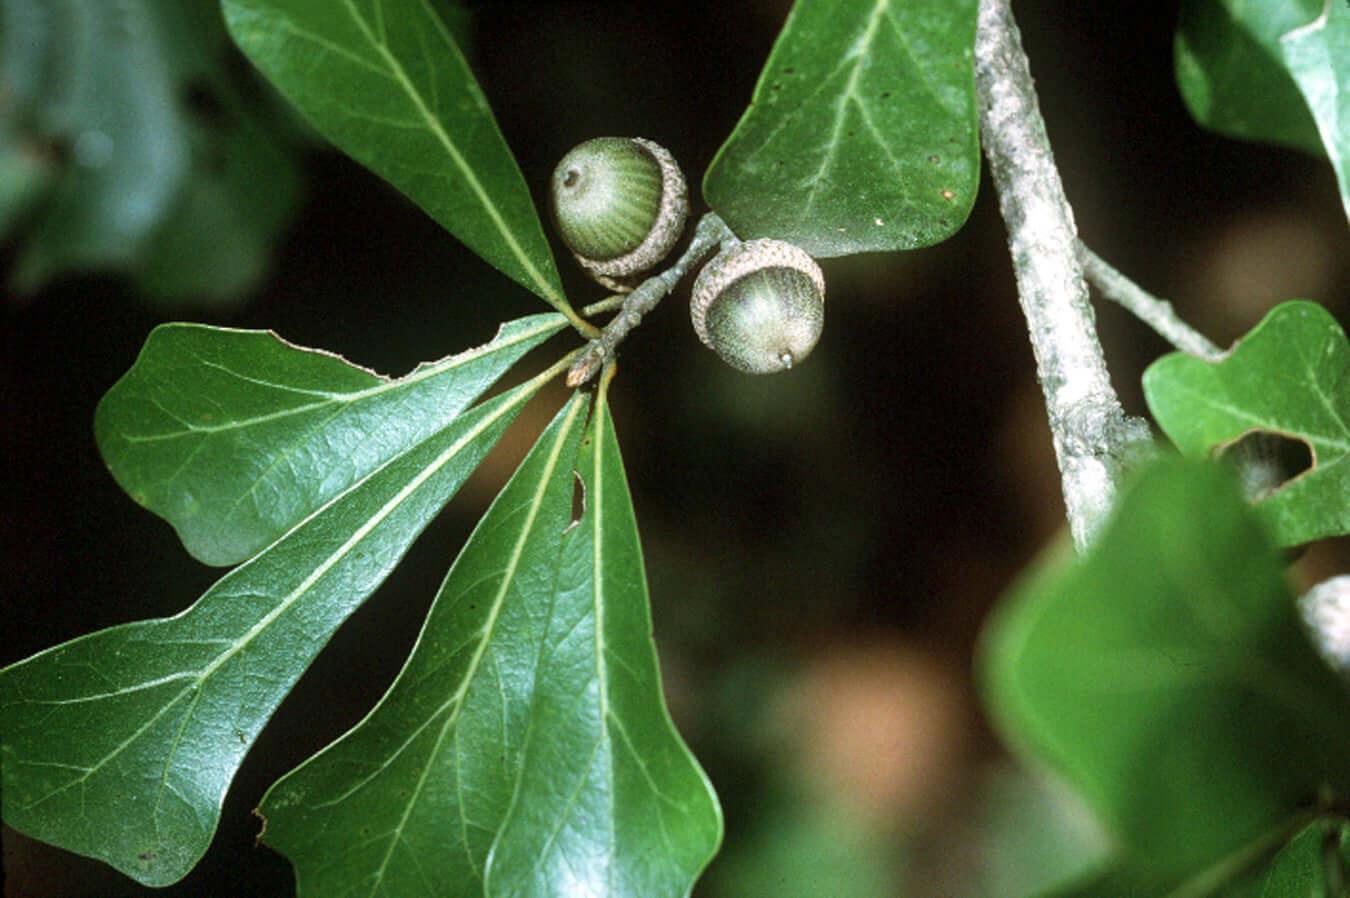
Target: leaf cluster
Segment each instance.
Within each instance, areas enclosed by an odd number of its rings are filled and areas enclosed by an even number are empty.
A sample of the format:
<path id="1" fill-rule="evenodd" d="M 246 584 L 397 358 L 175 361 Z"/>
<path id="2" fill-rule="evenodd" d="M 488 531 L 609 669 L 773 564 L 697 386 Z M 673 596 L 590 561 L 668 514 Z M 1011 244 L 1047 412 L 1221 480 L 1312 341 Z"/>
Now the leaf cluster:
<path id="1" fill-rule="evenodd" d="M 432 0 L 221 0 L 231 38 L 321 136 L 387 180 L 480 256 L 556 310 L 504 323 L 493 341 L 391 379 L 268 333 L 172 324 L 154 330 L 132 370 L 107 393 L 94 422 L 100 450 L 118 484 L 174 527 L 192 556 L 231 569 L 181 614 L 92 632 L 0 670 L 0 754 L 5 822 L 38 838 L 102 860 L 149 886 L 177 882 L 208 849 L 230 784 L 261 729 L 333 633 L 380 584 L 522 410 L 574 355 L 507 390 L 493 387 L 526 354 L 568 327 L 590 328 L 569 302 L 525 180 L 447 22 Z M 1350 728 L 1345 688 L 1309 643 L 1283 577 L 1280 549 L 1350 532 L 1350 348 L 1339 325 L 1318 305 L 1282 304 L 1219 362 L 1174 355 L 1158 361 L 1143 380 L 1151 411 L 1183 456 L 1142 471 L 1092 551 L 1077 561 L 1052 556 L 1015 589 L 990 621 L 980 658 L 987 706 L 1011 745 L 1065 777 L 1113 834 L 1111 863 L 1055 895 L 1331 894 L 1346 861 Z M 359 724 L 277 782 L 260 801 L 264 840 L 294 862 L 300 895 L 686 895 L 720 843 L 722 820 L 711 787 L 674 728 L 662 700 L 638 530 L 607 399 L 612 366 L 598 389 L 569 397 L 459 552 L 397 681 Z M 975 200 L 980 164 L 972 61 L 976 0 L 798 0 L 767 62 L 746 113 L 703 177 L 704 198 L 741 235 L 787 238 L 821 257 L 910 249 L 942 241 L 961 227 Z M 59 170 L 31 157 L 8 118 L 0 132 L 0 166 L 40 168 L 44 203 L 0 193 L 1 209 L 35 216 L 19 272 L 35 282 L 69 266 L 121 263 L 167 294 L 217 270 L 254 271 L 294 195 L 289 162 L 232 104 L 223 126 L 201 135 L 172 99 L 199 78 L 230 98 L 210 64 L 216 43 L 82 44 L 71 79 L 34 80 L 50 55 L 48 25 L 77 7 L 4 0 L 4 17 L 42 38 L 4 56 L 5 76 L 41 133 L 70 137 L 91 107 L 115 106 L 109 137 L 128 147 L 107 168 Z M 1176 41 L 1178 82 L 1197 120 L 1211 128 L 1327 155 L 1348 208 L 1350 11 L 1339 0 L 1187 2 Z M 1305 444 L 1309 469 L 1263 490 L 1252 508 L 1227 470 L 1208 461 L 1255 432 Z M 196 178 L 192 140 L 233 147 L 225 171 Z M 148 15 L 149 2 L 80 13 L 80 28 L 114 15 Z M 121 201 L 133 194 L 150 210 L 135 218 Z M 217 231 L 252 243 L 214 246 Z"/>

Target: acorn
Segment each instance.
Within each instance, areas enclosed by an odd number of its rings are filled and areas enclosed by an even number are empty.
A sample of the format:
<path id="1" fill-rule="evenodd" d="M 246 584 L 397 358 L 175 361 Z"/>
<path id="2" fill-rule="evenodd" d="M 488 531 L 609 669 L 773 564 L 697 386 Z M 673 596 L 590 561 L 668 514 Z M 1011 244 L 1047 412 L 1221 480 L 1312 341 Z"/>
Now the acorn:
<path id="1" fill-rule="evenodd" d="M 691 312 L 694 328 L 702 342 L 717 352 L 725 362 L 746 373 L 765 374 L 789 369 L 806 358 L 817 343 L 823 328 L 824 280 L 820 267 L 806 252 L 792 244 L 772 239 L 758 239 L 734 244 L 721 252 L 699 272 L 692 291 Z"/>
<path id="2" fill-rule="evenodd" d="M 563 240 L 588 275 L 613 291 L 628 292 L 671 251 L 683 231 L 688 211 L 687 185 L 677 163 L 668 151 L 652 141 L 640 138 L 603 137 L 585 141 L 566 154 L 553 172 L 551 188 L 554 217 Z"/>

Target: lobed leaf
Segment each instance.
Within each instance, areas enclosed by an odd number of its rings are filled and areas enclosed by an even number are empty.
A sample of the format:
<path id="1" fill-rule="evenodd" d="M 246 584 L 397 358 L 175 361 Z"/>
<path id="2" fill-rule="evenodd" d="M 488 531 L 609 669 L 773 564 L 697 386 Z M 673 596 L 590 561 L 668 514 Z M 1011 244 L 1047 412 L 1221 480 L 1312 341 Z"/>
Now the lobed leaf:
<path id="1" fill-rule="evenodd" d="M 543 627 L 543 642 L 515 794 L 488 861 L 485 894 L 494 898 L 551 898 L 560 894 L 631 898 L 682 898 L 716 851 L 722 832 L 721 813 L 711 786 L 675 730 L 663 702 L 637 525 L 613 425 L 602 389 L 577 466 L 585 489 L 585 513 L 564 542 L 559 575 Z"/>
<path id="2" fill-rule="evenodd" d="M 1256 504 L 1281 545 L 1294 545 L 1350 532 L 1350 348 L 1344 330 L 1324 308 L 1311 302 L 1293 301 L 1276 307 L 1220 361 L 1212 363 L 1176 352 L 1162 358 L 1146 369 L 1143 382 L 1147 403 L 1162 429 L 1186 456 L 1203 457 L 1256 430 L 1304 441 L 1312 453 L 1313 466 Z"/>
<path id="3" fill-rule="evenodd" d="M 974 203 L 980 167 L 973 65 L 976 0 L 876 0 L 870 4 L 834 0 L 797 0 L 762 72 L 747 111 L 708 169 L 703 185 L 706 200 L 741 237 L 772 237 L 793 242 L 817 257 L 909 249 L 938 243 L 961 227 Z"/>
<path id="4" fill-rule="evenodd" d="M 1003 603 L 985 634 L 980 660 L 986 702 L 1007 739 L 1062 774 L 1117 837 L 1122 856 L 1147 859 L 1148 881 L 1176 883 L 1247 845 L 1323 796 L 1344 796 L 1350 788 L 1350 696 L 1309 644 L 1283 578 L 1281 558 L 1224 467 L 1169 459 L 1148 470 L 1126 495 L 1093 549 L 1079 561 L 1047 562 Z M 1157 894 L 1132 888 L 1072 894 Z"/>
<path id="5" fill-rule="evenodd" d="M 244 52 L 319 131 L 337 147 L 390 182 L 485 260 L 565 313 L 570 310 L 528 188 L 466 60 L 429 0 L 222 0 L 229 31 Z"/>
<path id="6" fill-rule="evenodd" d="M 529 723 L 539 655 L 574 486 L 572 467 L 584 427 L 586 402 L 579 392 L 560 412 L 480 522 L 444 580 L 413 651 L 394 684 L 368 716 L 345 735 L 274 784 L 261 801 L 266 841 L 295 864 L 299 896 L 481 896 L 484 864 L 514 788 L 520 747 Z"/>
<path id="7" fill-rule="evenodd" d="M 165 324 L 153 330 L 135 364 L 100 402 L 94 418 L 99 449 L 118 483 L 138 502 L 174 525 L 189 552 L 207 564 L 230 565 L 252 556 L 331 498 L 450 423 L 520 357 L 565 326 L 557 315 L 545 314 L 505 323 L 490 343 L 419 368 L 399 380 L 386 379 L 328 353 L 297 347 L 266 331 L 244 331 L 189 324 Z"/>
<path id="8" fill-rule="evenodd" d="M 159 886 L 177 881 L 193 867 L 212 839 L 227 787 L 261 728 L 332 633 L 395 566 L 413 540 L 463 482 L 543 381 L 541 377 L 488 401 L 366 476 L 256 557 L 222 577 L 191 608 L 171 618 L 130 623 L 80 637 L 0 670 L 0 763 L 4 821 L 35 838 L 105 861 L 144 884 Z"/>

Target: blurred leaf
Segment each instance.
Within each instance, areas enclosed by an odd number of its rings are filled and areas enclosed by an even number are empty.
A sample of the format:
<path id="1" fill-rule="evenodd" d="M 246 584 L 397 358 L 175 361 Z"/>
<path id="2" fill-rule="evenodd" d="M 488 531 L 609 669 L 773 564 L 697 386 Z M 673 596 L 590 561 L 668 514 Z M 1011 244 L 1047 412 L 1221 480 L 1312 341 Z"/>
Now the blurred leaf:
<path id="1" fill-rule="evenodd" d="M 1183 98 L 1193 117 L 1204 126 L 1228 136 L 1283 145 L 1330 158 L 1340 181 L 1341 195 L 1350 216 L 1350 91 L 1350 11 L 1343 0 L 1184 0 L 1175 43 L 1176 78 Z"/>
<path id="2" fill-rule="evenodd" d="M 578 463 L 585 504 L 584 516 L 564 541 L 560 569 L 542 633 L 543 646 L 515 794 L 488 861 L 485 893 L 493 898 L 549 898 L 563 894 L 627 898 L 680 898 L 689 894 L 695 878 L 711 859 L 722 837 L 722 818 L 713 789 L 681 740 L 665 708 L 652 633 L 652 623 L 637 524 L 612 419 L 602 389 Z"/>
<path id="3" fill-rule="evenodd" d="M 1322 147 L 1313 119 L 1296 83 L 1283 63 L 1279 42 L 1280 36 L 1308 22 L 1320 11 L 1322 0 L 1276 0 L 1254 3 L 1243 0 L 1183 0 L 1174 47 L 1176 75 L 1181 94 L 1192 116 L 1202 125 L 1230 137 L 1274 143 L 1321 155 Z"/>
<path id="4" fill-rule="evenodd" d="M 1350 532 L 1350 345 L 1342 328 L 1327 311 L 1315 303 L 1296 301 L 1278 305 L 1219 362 L 1209 362 L 1180 353 L 1169 354 L 1149 367 L 1142 378 L 1147 402 L 1162 429 L 1184 454 L 1201 458 L 1255 430 L 1304 441 L 1312 452 L 1313 467 L 1256 504 L 1281 545 L 1294 545 Z"/>
<path id="5" fill-rule="evenodd" d="M 276 238 L 287 223 L 300 197 L 300 176 L 290 155 L 251 124 L 241 123 L 227 132 L 206 137 L 218 162 L 200 167 L 152 234 L 134 272 L 139 289 L 149 297 L 166 302 L 186 297 L 226 304 L 249 292 L 265 276 Z"/>
<path id="6" fill-rule="evenodd" d="M 1318 820 L 1306 827 L 1287 843 L 1251 881 L 1224 893 L 1224 898 L 1344 898 L 1344 871 L 1350 868 L 1350 827 L 1343 818 Z"/>
<path id="7" fill-rule="evenodd" d="M 1080 560 L 1048 561 L 1004 602 L 988 627 L 981 657 L 986 701 L 1001 730 L 1015 747 L 1049 764 L 1074 786 L 1112 832 L 1125 856 L 1146 859 L 1152 880 L 1176 882 L 1204 869 L 1314 802 L 1324 789 L 1343 796 L 1350 787 L 1350 697 L 1308 642 L 1282 576 L 1281 558 L 1223 466 L 1169 459 L 1148 470 L 1124 498 L 1094 548 Z"/>
<path id="8" fill-rule="evenodd" d="M 55 165 L 40 149 L 15 138 L 0 125 L 0 241 L 6 240 L 38 203 L 51 185 L 55 172 Z"/>
<path id="9" fill-rule="evenodd" d="M 27 108 L 20 110 L 38 137 L 65 145 L 70 162 L 18 256 L 14 277 L 19 288 L 31 292 L 62 271 L 125 265 L 135 257 L 189 175 L 186 127 L 179 110 L 172 75 L 162 54 L 153 13 L 142 0 L 114 3 L 91 0 L 5 0 L 6 21 L 31 32 L 26 38 L 42 49 L 24 58 L 37 71 L 16 73 Z M 25 33 L 13 38 L 23 43 Z"/>
<path id="10" fill-rule="evenodd" d="M 389 380 L 326 352 L 295 347 L 268 331 L 243 331 L 188 324 L 165 324 L 153 330 L 134 366 L 109 391 L 95 411 L 95 432 L 100 451 L 119 485 L 143 506 L 171 522 L 192 555 L 207 564 L 230 565 L 250 557 L 336 495 L 450 423 L 518 359 L 564 326 L 561 318 L 548 313 L 505 323 L 491 343 L 421 367 L 401 379 Z"/>
<path id="11" fill-rule="evenodd" d="M 1063 784 L 1048 777 L 1013 769 L 996 768 L 982 781 L 974 835 L 981 862 L 975 867 L 980 887 L 975 893 L 986 898 L 1001 898 L 1039 894 L 1054 885 L 1070 881 L 1102 863 L 1109 848 L 1097 822 Z"/>
<path id="12" fill-rule="evenodd" d="M 34 838 L 105 861 L 144 884 L 162 886 L 182 878 L 205 852 L 218 822 L 226 790 L 258 732 L 333 632 L 395 566 L 413 540 L 464 481 L 543 380 L 538 378 L 483 404 L 361 480 L 261 554 L 218 580 L 190 609 L 170 618 L 129 623 L 78 638 L 0 670 L 0 757 L 4 821 Z"/>
<path id="13" fill-rule="evenodd" d="M 797 0 L 763 70 L 747 111 L 708 169 L 702 185 L 707 201 L 741 237 L 772 237 L 796 243 L 817 257 L 914 248 L 939 242 L 958 230 L 968 215 L 976 193 L 980 167 L 973 69 L 976 0 L 881 0 L 868 4 L 827 0 Z"/>
<path id="14" fill-rule="evenodd" d="M 261 803 L 266 841 L 294 862 L 300 898 L 353 892 L 435 898 L 483 895 L 484 866 L 516 783 L 519 753 L 530 724 L 538 661 L 574 488 L 572 466 L 585 424 L 586 401 L 579 392 L 561 411 L 476 528 L 441 587 L 414 650 L 392 687 L 368 716 L 345 735 L 273 785 Z"/>
<path id="15" fill-rule="evenodd" d="M 143 289 L 161 300 L 236 300 L 253 288 L 263 275 L 274 241 L 290 217 L 298 197 L 298 175 L 290 153 L 261 122 L 267 104 L 238 96 L 236 80 L 227 73 L 224 54 L 230 50 L 216 0 L 127 0 L 115 4 L 89 0 L 0 0 L 0 86 L 9 141 L 44 159 L 51 195 L 33 211 L 30 233 L 23 236 L 14 276 L 17 288 L 30 292 L 68 271 L 119 270 L 135 275 Z M 9 195 L 16 174 L 33 174 L 0 163 L 0 192 Z M 12 205 L 7 196 L 0 196 L 0 228 Z M 26 197 L 42 184 L 23 183 Z"/>
<path id="16" fill-rule="evenodd" d="M 1316 123 L 1325 150 L 1337 174 L 1343 206 L 1350 219 L 1350 6 L 1343 0 L 1325 0 L 1321 13 L 1309 23 L 1282 36 L 1280 43 L 1285 64 L 1299 86 Z"/>
<path id="17" fill-rule="evenodd" d="M 708 894 L 717 898 L 901 898 L 906 893 L 901 885 L 901 859 L 894 839 L 880 836 L 861 820 L 837 806 L 809 801 L 792 789 L 756 797 L 754 822 L 740 828 L 710 871 Z"/>
<path id="18" fill-rule="evenodd" d="M 428 0 L 223 0 L 227 24 L 239 46 L 310 122 L 339 148 L 393 184 L 484 259 L 562 311 L 569 311 L 554 262 L 524 179 L 461 52 Z"/>

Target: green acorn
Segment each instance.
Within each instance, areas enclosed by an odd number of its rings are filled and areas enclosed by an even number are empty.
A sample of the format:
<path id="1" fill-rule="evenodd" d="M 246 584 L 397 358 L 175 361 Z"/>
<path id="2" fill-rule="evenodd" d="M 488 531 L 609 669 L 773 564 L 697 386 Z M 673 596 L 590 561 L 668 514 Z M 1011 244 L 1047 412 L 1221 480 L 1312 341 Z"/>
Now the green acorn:
<path id="1" fill-rule="evenodd" d="M 553 212 L 561 237 L 583 268 L 596 280 L 613 290 L 625 293 L 670 252 L 683 231 L 688 211 L 687 184 L 674 158 L 660 145 L 642 138 L 605 137 L 588 140 L 567 153 L 553 172 L 551 188 Z"/>
<path id="2" fill-rule="evenodd" d="M 824 278 L 819 266 L 804 250 L 782 240 L 758 239 L 736 244 L 718 254 L 699 274 L 692 289 L 691 312 L 694 328 L 700 339 L 733 367 L 748 373 L 763 374 L 786 370 L 803 361 L 816 345 L 823 328 Z"/>

